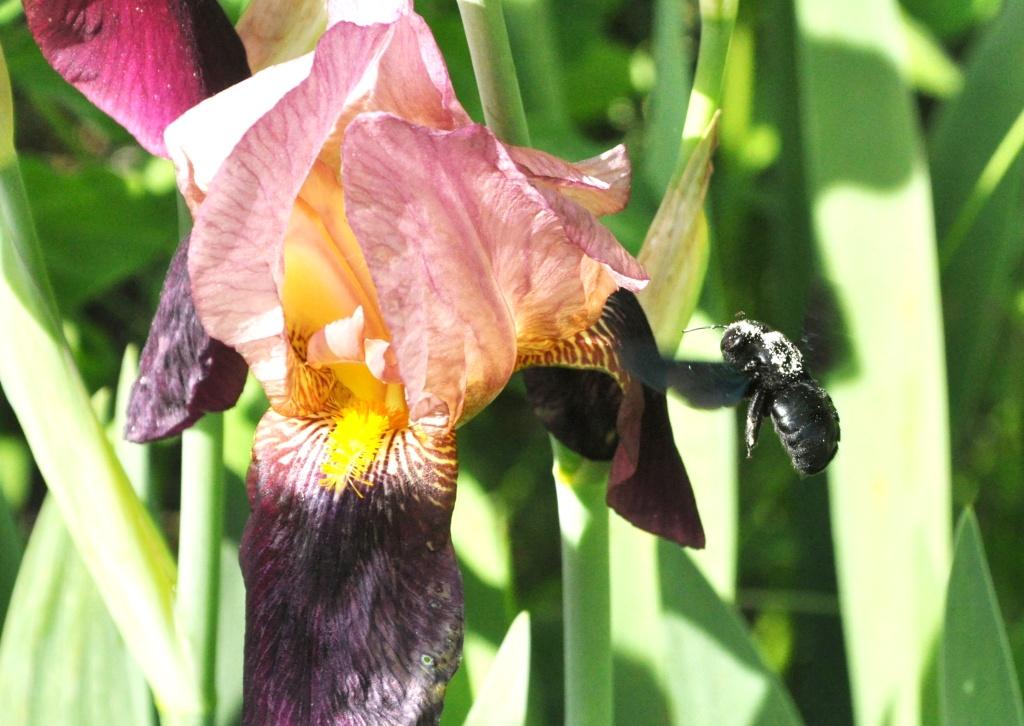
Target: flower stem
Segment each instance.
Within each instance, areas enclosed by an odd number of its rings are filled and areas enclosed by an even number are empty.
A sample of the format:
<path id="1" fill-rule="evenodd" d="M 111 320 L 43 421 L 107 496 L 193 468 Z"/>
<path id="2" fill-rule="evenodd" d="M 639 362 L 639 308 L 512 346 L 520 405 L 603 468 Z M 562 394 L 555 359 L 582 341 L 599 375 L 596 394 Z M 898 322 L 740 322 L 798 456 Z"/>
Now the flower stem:
<path id="1" fill-rule="evenodd" d="M 470 51 L 472 62 L 487 125 L 499 138 L 508 143 L 525 146 L 531 142 L 500 0 L 457 0 Z"/>
<path id="2" fill-rule="evenodd" d="M 612 723 L 612 662 L 611 647 L 608 514 L 605 502 L 607 466 L 583 459 L 552 439 L 555 478 L 562 538 L 563 577 L 563 606 L 565 637 L 565 723 L 569 726 L 601 726 Z M 500 0 L 458 0 L 487 124 L 497 136 L 508 143 L 529 145 L 529 135 Z"/>
<path id="3" fill-rule="evenodd" d="M 609 556 L 609 517 L 605 497 L 608 468 L 606 464 L 586 460 L 553 441 L 553 447 L 556 453 L 553 471 L 555 481 L 561 533 L 564 626 L 565 630 L 565 725 L 570 726 L 611 726 L 613 715 Z"/>
<path id="4" fill-rule="evenodd" d="M 680 151 L 676 166 L 675 178 L 682 174 L 693 152 L 706 134 L 706 130 L 721 106 L 724 73 L 738 8 L 738 0 L 700 0 L 700 10 L 701 36 L 696 69 L 684 123 Z"/>
<path id="5" fill-rule="evenodd" d="M 197 682 L 203 707 L 201 716 L 188 722 L 194 724 L 213 724 L 216 707 L 215 675 L 220 573 L 220 547 L 224 519 L 223 415 L 208 414 L 182 435 L 181 503 L 178 597 L 176 607 L 184 633 L 189 642 L 196 665 Z"/>

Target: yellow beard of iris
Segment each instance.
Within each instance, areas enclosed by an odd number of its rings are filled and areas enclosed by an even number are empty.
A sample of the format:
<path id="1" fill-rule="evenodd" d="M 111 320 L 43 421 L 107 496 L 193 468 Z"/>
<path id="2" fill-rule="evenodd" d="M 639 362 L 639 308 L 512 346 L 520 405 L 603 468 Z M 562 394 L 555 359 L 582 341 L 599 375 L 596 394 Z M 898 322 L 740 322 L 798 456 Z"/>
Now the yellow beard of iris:
<path id="1" fill-rule="evenodd" d="M 364 476 L 376 457 L 388 434 L 393 428 L 386 407 L 380 402 L 358 401 L 336 416 L 327 440 L 327 457 L 321 467 L 322 477 L 320 482 L 322 486 L 338 493 L 350 484 L 358 495 L 363 495 L 357 484 L 369 485 L 369 481 Z"/>

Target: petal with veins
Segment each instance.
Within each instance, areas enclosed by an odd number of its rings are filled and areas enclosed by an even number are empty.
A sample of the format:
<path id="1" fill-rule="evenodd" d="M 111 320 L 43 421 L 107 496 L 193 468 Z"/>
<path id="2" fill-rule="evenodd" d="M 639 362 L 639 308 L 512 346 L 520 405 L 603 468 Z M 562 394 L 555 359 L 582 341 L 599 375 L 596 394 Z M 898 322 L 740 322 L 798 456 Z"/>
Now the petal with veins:
<path id="1" fill-rule="evenodd" d="M 478 125 L 450 131 L 431 130 L 388 114 L 362 114 L 349 126 L 344 147 L 343 177 L 349 221 L 365 253 L 406 388 L 412 421 L 420 411 L 445 418 L 447 426 L 472 415 L 493 398 L 509 379 L 518 346 L 539 346 L 573 335 L 596 321 L 607 297 L 622 281 L 634 288 L 642 287 L 644 274 L 637 264 L 583 208 L 553 192 L 544 193 L 533 186 L 490 132 Z"/>
<path id="2" fill-rule="evenodd" d="M 629 199 L 631 167 L 625 147 L 619 145 L 596 157 L 575 163 L 570 163 L 539 150 L 522 147 L 509 147 L 510 156 L 533 181 L 539 184 L 549 186 L 583 207 L 593 215 L 600 216 L 617 213 L 624 209 Z"/>
<path id="3" fill-rule="evenodd" d="M 271 411 L 259 426 L 248 483 L 252 513 L 239 550 L 247 596 L 244 700 L 245 724 L 431 723 L 439 716 L 447 683 L 458 666 L 462 642 L 463 602 L 461 579 L 449 535 L 456 476 L 454 436 L 450 434 L 435 439 L 408 429 L 393 433 L 352 487 L 359 491 L 337 492 L 323 486 L 321 469 L 330 452 L 329 424 L 323 421 L 284 419 Z"/>

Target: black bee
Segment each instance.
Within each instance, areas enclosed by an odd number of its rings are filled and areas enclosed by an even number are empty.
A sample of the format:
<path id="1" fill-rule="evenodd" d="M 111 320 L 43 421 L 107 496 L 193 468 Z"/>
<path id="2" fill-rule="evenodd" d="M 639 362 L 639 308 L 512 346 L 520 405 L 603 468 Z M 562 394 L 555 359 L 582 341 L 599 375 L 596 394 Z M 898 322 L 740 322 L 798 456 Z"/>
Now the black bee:
<path id="1" fill-rule="evenodd" d="M 756 443 L 762 419 L 770 414 L 777 433 L 796 470 L 805 476 L 821 472 L 837 453 L 840 436 L 839 416 L 827 392 L 806 371 L 801 351 L 786 337 L 763 323 L 751 320 L 740 320 L 727 326 L 721 342 L 721 352 L 726 363 L 749 379 L 750 385 L 746 393 L 750 398 L 746 419 L 745 440 L 748 458 Z"/>
<path id="2" fill-rule="evenodd" d="M 829 396 L 806 370 L 802 354 L 796 345 L 782 334 L 763 323 L 747 319 L 741 319 L 729 325 L 706 326 L 725 330 L 720 345 L 724 362 L 664 360 L 653 345 L 643 345 L 634 340 L 624 340 L 621 353 L 625 367 L 652 389 L 663 391 L 670 387 L 694 408 L 712 409 L 737 405 L 743 398 L 749 398 L 745 430 L 745 441 L 748 458 L 756 444 L 762 420 L 769 415 L 795 469 L 804 476 L 821 472 L 837 453 L 840 431 L 838 414 Z"/>

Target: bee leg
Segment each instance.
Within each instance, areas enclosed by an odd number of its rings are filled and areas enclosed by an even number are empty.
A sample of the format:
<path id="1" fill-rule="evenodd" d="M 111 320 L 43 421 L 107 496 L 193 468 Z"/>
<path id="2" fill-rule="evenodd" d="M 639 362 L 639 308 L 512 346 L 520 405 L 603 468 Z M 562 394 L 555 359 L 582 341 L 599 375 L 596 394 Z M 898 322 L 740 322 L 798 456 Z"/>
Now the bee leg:
<path id="1" fill-rule="evenodd" d="M 759 386 L 754 388 L 747 411 L 745 430 L 745 441 L 747 458 L 751 458 L 752 450 L 757 442 L 761 424 L 769 409 L 770 398 L 765 388 Z"/>

